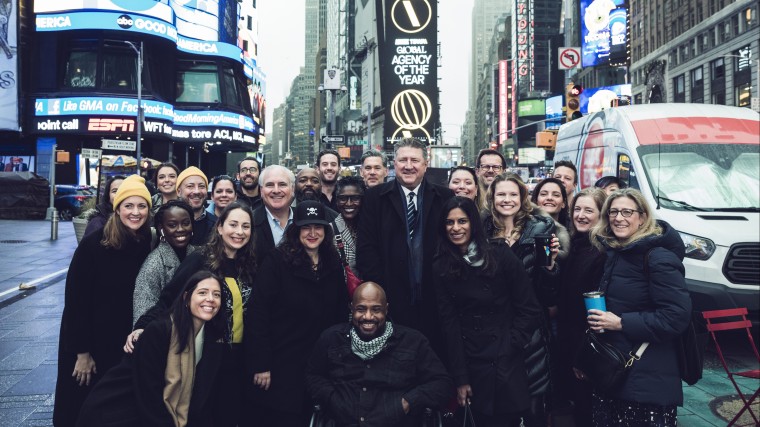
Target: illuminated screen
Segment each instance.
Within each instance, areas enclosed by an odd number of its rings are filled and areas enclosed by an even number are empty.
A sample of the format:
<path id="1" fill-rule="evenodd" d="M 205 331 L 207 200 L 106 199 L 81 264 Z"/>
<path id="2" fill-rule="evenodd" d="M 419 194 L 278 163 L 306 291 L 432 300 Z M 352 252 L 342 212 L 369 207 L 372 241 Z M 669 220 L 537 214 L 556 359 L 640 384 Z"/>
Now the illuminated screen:
<path id="1" fill-rule="evenodd" d="M 588 67 L 618 62 L 626 59 L 627 15 L 627 10 L 625 6 L 625 0 L 580 0 L 582 67 Z"/>

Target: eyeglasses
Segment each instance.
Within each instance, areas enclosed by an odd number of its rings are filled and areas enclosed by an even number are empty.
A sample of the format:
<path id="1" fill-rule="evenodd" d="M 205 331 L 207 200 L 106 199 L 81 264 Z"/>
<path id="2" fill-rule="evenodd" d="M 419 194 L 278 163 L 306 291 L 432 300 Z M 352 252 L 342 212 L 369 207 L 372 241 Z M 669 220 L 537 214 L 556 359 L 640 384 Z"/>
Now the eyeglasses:
<path id="1" fill-rule="evenodd" d="M 340 202 L 346 203 L 347 202 L 361 202 L 363 195 L 338 195 L 337 197 L 337 201 Z"/>
<path id="2" fill-rule="evenodd" d="M 620 209 L 622 210 L 614 209 L 610 209 L 607 215 L 611 218 L 615 218 L 618 214 L 622 214 L 623 217 L 627 218 L 632 216 L 635 212 L 640 214 L 644 212 L 639 210 L 627 209 Z"/>
<path id="3" fill-rule="evenodd" d="M 485 171 L 492 170 L 495 172 L 499 172 L 504 169 L 503 168 L 501 165 L 480 165 L 479 169 L 482 171 Z"/>
<path id="4" fill-rule="evenodd" d="M 239 170 L 240 174 L 254 173 L 258 172 L 258 169 L 255 167 L 249 167 L 251 168 L 244 167 Z"/>

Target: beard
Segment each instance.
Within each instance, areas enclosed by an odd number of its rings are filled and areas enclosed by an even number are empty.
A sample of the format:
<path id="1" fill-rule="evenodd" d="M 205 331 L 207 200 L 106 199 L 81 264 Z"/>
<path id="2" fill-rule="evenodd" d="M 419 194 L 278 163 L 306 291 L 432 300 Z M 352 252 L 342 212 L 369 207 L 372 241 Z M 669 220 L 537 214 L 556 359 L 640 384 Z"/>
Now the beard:
<path id="1" fill-rule="evenodd" d="M 253 179 L 251 184 L 247 184 L 245 181 L 245 177 L 243 180 L 240 180 L 240 186 L 245 189 L 247 190 L 251 190 L 255 189 L 258 185 L 257 179 Z"/>
<path id="2" fill-rule="evenodd" d="M 295 193 L 297 202 L 301 202 L 309 200 L 320 202 L 319 192 L 311 190 L 304 191 L 297 189 Z"/>

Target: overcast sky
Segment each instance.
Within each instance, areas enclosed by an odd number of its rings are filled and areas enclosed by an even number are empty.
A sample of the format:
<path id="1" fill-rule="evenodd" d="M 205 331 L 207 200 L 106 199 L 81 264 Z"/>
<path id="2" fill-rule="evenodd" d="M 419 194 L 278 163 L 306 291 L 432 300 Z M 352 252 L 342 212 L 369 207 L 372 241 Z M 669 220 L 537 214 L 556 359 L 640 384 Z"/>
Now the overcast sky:
<path id="1" fill-rule="evenodd" d="M 282 103 L 290 90 L 290 85 L 304 63 L 304 40 L 305 0 L 290 0 L 286 1 L 262 0 L 258 2 L 259 16 L 259 35 L 258 64 L 267 75 L 267 123 L 272 123 L 271 115 L 274 109 Z M 466 113 L 469 86 L 468 79 L 471 39 L 471 15 L 473 0 L 443 0 L 438 3 L 439 25 L 439 41 L 441 45 L 442 66 L 439 70 L 439 81 L 441 92 L 441 121 L 444 133 L 444 143 L 457 145 Z"/>

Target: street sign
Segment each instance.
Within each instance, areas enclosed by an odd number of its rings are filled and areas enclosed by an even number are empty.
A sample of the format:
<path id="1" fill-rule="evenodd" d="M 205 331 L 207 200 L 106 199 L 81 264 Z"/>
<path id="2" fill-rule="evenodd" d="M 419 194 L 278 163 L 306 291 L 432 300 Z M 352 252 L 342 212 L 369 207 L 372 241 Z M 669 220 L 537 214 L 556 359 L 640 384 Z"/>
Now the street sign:
<path id="1" fill-rule="evenodd" d="M 102 150 L 100 149 L 94 149 L 82 148 L 81 153 L 82 157 L 85 158 L 93 159 L 97 159 L 101 158 L 102 154 Z"/>
<path id="2" fill-rule="evenodd" d="M 344 143 L 345 141 L 345 136 L 341 135 L 328 135 L 321 138 L 323 143 L 330 143 L 334 144 L 339 143 Z"/>
<path id="3" fill-rule="evenodd" d="M 103 138 L 102 141 L 102 149 L 107 149 L 123 151 L 136 151 L 136 141 L 119 140 L 111 139 L 107 139 Z"/>
<path id="4" fill-rule="evenodd" d="M 560 47 L 558 50 L 558 59 L 559 69 L 562 70 L 574 69 L 580 65 L 581 56 L 580 53 L 580 48 L 574 47 Z"/>

